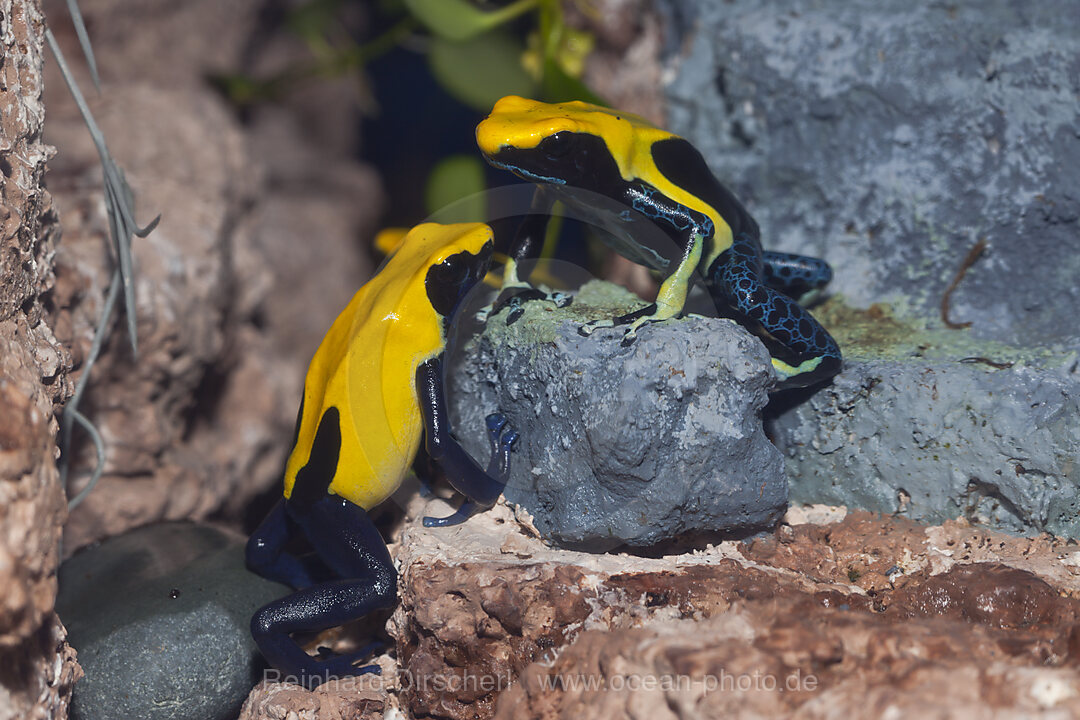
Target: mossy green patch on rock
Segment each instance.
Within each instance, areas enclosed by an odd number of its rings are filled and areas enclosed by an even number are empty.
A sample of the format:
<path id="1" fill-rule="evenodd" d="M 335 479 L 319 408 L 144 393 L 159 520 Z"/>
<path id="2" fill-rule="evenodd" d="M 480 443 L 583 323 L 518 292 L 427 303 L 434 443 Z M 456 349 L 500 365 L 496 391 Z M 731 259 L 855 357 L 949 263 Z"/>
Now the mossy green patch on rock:
<path id="1" fill-rule="evenodd" d="M 591 280 L 583 285 L 574 295 L 572 304 L 558 311 L 553 302 L 535 301 L 525 303 L 523 315 L 513 324 L 507 325 L 505 321 L 505 310 L 486 325 L 485 334 L 495 343 L 508 341 L 519 347 L 536 344 L 555 342 L 560 324 L 570 321 L 582 324 L 597 319 L 622 315 L 641 307 L 646 302 L 630 291 L 617 285 L 599 280 Z"/>
<path id="2" fill-rule="evenodd" d="M 1000 369 L 1017 365 L 1026 365 L 1048 368 L 1059 367 L 1073 358 L 1068 352 L 1056 346 L 1034 347 L 1021 347 L 998 341 L 976 338 L 970 329 L 951 329 L 943 327 L 927 327 L 925 320 L 910 317 L 900 309 L 885 303 L 875 303 L 864 309 L 850 307 L 842 296 L 833 296 L 814 309 L 813 313 L 837 340 L 846 360 L 940 360 L 976 363 Z"/>

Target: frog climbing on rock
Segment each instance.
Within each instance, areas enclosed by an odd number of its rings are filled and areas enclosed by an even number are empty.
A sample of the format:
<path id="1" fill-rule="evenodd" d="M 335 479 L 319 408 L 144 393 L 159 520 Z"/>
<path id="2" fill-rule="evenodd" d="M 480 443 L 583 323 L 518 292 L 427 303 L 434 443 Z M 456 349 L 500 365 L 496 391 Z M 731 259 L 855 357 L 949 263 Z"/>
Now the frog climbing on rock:
<path id="1" fill-rule="evenodd" d="M 769 350 L 782 388 L 805 387 L 829 378 L 841 370 L 841 351 L 833 338 L 796 300 L 807 291 L 825 286 L 833 272 L 823 260 L 785 253 L 761 251 L 759 227 L 744 207 L 710 172 L 702 156 L 689 142 L 630 114 L 581 102 L 549 104 L 514 96 L 503 97 L 476 129 L 478 146 L 489 163 L 537 184 L 533 206 L 514 239 L 505 274 L 504 292 L 495 311 L 517 298 L 532 299 L 540 294 L 517 278 L 517 262 L 535 255 L 541 245 L 552 205 L 557 199 L 612 234 L 607 240 L 616 252 L 666 274 L 654 303 L 624 316 L 587 323 L 581 329 L 583 335 L 598 327 L 628 325 L 623 342 L 630 343 L 644 324 L 678 316 L 683 310 L 694 272 L 699 271 L 717 306 L 761 338 Z M 678 257 L 666 258 L 641 241 L 654 227 L 658 227 L 677 245 Z M 520 313 L 511 308 L 510 322 Z"/>
<path id="2" fill-rule="evenodd" d="M 424 518 L 425 526 L 451 525 L 496 502 L 509 475 L 510 453 L 518 435 L 498 413 L 486 417 L 492 457 L 486 471 L 477 465 L 450 434 L 443 384 L 443 359 L 449 324 L 464 297 L 486 275 L 493 250 L 493 230 L 483 223 L 444 225 L 429 223 L 414 227 L 396 247 L 379 272 L 359 290 L 331 327 L 311 361 L 305 381 L 292 450 L 286 466 L 282 498 L 248 540 L 247 561 L 252 571 L 297 587 L 296 592 L 262 607 L 252 618 L 251 631 L 263 655 L 276 668 L 308 686 L 318 685 L 329 677 L 379 671 L 376 665 L 357 667 L 352 664 L 368 655 L 368 650 L 323 659 L 309 656 L 289 635 L 339 625 L 395 604 L 397 574 L 385 544 L 366 512 L 397 490 L 422 446 L 466 500 L 456 512 L 447 518 Z M 298 531 L 308 538 L 324 568 L 288 552 L 285 546 Z"/>

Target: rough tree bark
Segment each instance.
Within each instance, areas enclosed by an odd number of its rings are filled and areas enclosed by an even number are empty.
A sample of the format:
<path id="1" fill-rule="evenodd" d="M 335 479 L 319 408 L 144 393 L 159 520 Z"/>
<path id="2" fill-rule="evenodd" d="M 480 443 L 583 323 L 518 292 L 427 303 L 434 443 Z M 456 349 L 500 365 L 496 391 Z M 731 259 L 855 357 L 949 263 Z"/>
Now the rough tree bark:
<path id="1" fill-rule="evenodd" d="M 47 323 L 43 298 L 53 283 L 52 262 L 59 229 L 49 193 L 43 188 L 45 165 L 53 150 L 42 142 L 44 111 L 42 102 L 43 16 L 36 0 L 0 0 L 0 589 L 0 718 L 66 718 L 72 684 L 80 672 L 72 651 L 63 640 L 64 631 L 53 611 L 61 527 L 67 511 L 55 464 L 57 426 L 54 410 L 69 390 L 66 375 L 71 362 Z"/>

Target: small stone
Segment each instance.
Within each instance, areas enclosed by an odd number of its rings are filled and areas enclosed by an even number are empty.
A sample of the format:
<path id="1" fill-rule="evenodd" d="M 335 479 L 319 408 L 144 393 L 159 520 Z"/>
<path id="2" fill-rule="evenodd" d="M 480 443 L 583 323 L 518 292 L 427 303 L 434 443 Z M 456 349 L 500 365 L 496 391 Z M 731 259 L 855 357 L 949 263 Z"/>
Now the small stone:
<path id="1" fill-rule="evenodd" d="M 162 720 L 234 718 L 264 664 L 249 632 L 250 617 L 258 607 L 284 594 L 288 588 L 256 576 L 245 569 L 243 539 L 212 527 L 188 523 L 164 523 L 134 530 L 74 555 L 60 567 L 57 608 L 86 677 L 76 685 L 71 716 L 76 720 L 140 719 Z"/>

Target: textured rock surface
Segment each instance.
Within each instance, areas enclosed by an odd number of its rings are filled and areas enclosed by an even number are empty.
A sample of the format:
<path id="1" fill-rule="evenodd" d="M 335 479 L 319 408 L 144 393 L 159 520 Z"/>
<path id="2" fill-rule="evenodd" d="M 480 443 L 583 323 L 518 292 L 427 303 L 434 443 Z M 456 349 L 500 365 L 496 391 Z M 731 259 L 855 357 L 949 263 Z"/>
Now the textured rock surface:
<path id="1" fill-rule="evenodd" d="M 848 365 L 835 384 L 778 418 L 774 434 L 786 455 L 792 498 L 865 507 L 934 522 L 960 515 L 1012 531 L 1048 530 L 1073 536 L 1080 532 L 1080 439 L 1075 422 L 1080 406 L 1080 375 L 1077 371 L 1080 249 L 1080 199 L 1075 192 L 1080 145 L 1075 108 L 1080 85 L 1080 40 L 1061 20 L 1076 14 L 1069 2 L 1026 3 L 1001 1 L 974 6 L 863 2 L 659 3 L 679 37 L 668 94 L 668 127 L 694 142 L 760 221 L 766 247 L 819 255 L 831 262 L 837 274 L 829 289 L 865 312 L 853 312 L 834 302 L 819 315 L 841 343 Z M 951 294 L 950 319 L 972 323 L 969 329 L 941 331 L 942 300 L 976 240 L 987 245 Z"/>
<path id="2" fill-rule="evenodd" d="M 650 12 L 651 0 L 599 0 L 588 7 L 589 12 L 581 12 L 583 6 L 567 5 L 568 22 L 581 26 L 595 37 L 595 46 L 586 59 L 583 79 L 586 85 L 601 92 L 610 105 L 642 116 L 663 127 L 665 102 L 663 88 L 662 68 L 657 58 L 663 43 L 663 32 L 661 19 L 657 13 Z"/>
<path id="3" fill-rule="evenodd" d="M 1080 137 L 1076 130 L 1076 97 L 1080 90 L 1080 38 L 1066 19 L 1076 17 L 1070 0 L 1054 0 L 1034 5 L 1016 0 L 1000 0 L 972 5 L 912 4 L 900 1 L 758 2 L 717 3 L 701 0 L 668 5 L 670 16 L 680 17 L 687 49 L 668 88 L 668 128 L 691 139 L 748 204 L 761 225 L 766 246 L 825 256 L 838 271 L 831 287 L 861 307 L 882 299 L 898 300 L 927 318 L 936 317 L 941 296 L 968 249 L 981 237 L 989 244 L 985 260 L 976 265 L 952 298 L 955 316 L 972 322 L 976 336 L 1026 344 L 1077 340 L 1080 289 L 1073 280 L 1080 270 L 1080 197 L 1072 190 L 1080 181 Z"/>
<path id="4" fill-rule="evenodd" d="M 367 675 L 358 678 L 327 682 L 311 692 L 295 684 L 276 682 L 267 682 L 256 686 L 241 710 L 239 720 L 270 720 L 300 718 L 307 720 L 383 720 L 394 715 L 383 715 L 393 705 L 382 686 L 382 677 Z"/>
<path id="5" fill-rule="evenodd" d="M 65 719 L 72 685 L 80 672 L 72 650 L 64 642 L 65 632 L 53 612 L 61 525 L 67 512 L 54 463 L 56 425 L 52 413 L 69 389 L 66 375 L 71 360 L 57 342 L 46 319 L 41 298 L 53 284 L 52 259 L 58 234 L 50 195 L 42 187 L 46 162 L 52 151 L 41 139 L 44 111 L 42 103 L 43 22 L 37 2 L 0 0 L 0 588 L 0 719 Z"/>
<path id="6" fill-rule="evenodd" d="M 765 436 L 759 413 L 775 380 L 763 345 L 731 321 L 696 317 L 648 325 L 630 347 L 620 346 L 621 329 L 599 330 L 586 339 L 576 329 L 587 320 L 621 314 L 636 306 L 634 297 L 612 285 L 586 284 L 570 307 L 556 311 L 550 303 L 531 303 L 521 320 L 509 326 L 497 315 L 471 350 L 465 350 L 449 383 L 455 432 L 476 458 L 488 455 L 482 416 L 498 409 L 522 436 L 513 457 L 511 477 L 503 495 L 531 512 L 541 533 L 556 543 L 602 551 L 623 543 L 645 546 L 685 533 L 747 530 L 769 524 L 781 515 L 787 499 L 781 458 Z"/>
<path id="7" fill-rule="evenodd" d="M 893 705 L 914 716 L 980 717 L 990 712 L 1073 712 L 1080 695 L 1076 634 L 1080 625 L 1080 557 L 1074 544 L 1046 536 L 1025 540 L 955 522 L 932 527 L 863 513 L 818 514 L 816 523 L 806 523 L 804 509 L 794 509 L 776 534 L 751 542 L 729 542 L 654 559 L 614 553 L 598 555 L 551 549 L 534 536 L 528 520 L 501 505 L 457 528 L 429 530 L 410 523 L 393 549 L 401 568 L 401 605 L 390 624 L 401 668 L 395 692 L 403 708 L 417 717 L 464 718 L 597 717 L 840 717 L 860 715 L 860 702 L 867 702 L 877 716 Z M 440 500 L 411 506 L 410 516 L 445 512 Z M 982 691 L 945 691 L 952 684 L 973 684 Z"/>
<path id="8" fill-rule="evenodd" d="M 106 444 L 106 474 L 66 528 L 67 545 L 71 549 L 151 520 L 203 517 L 239 490 L 258 452 L 271 452 L 274 410 L 287 406 L 288 383 L 247 366 L 246 391 L 231 386 L 227 343 L 248 329 L 242 317 L 234 325 L 230 313 L 238 277 L 231 263 L 232 231 L 244 202 L 252 202 L 253 180 L 247 169 L 243 140 L 222 106 L 190 90 L 160 90 L 144 85 L 111 88 L 92 109 L 137 196 L 137 216 L 144 222 L 159 211 L 163 222 L 149 237 L 134 244 L 140 358 L 133 362 L 126 334 L 118 324 L 94 370 L 82 411 L 95 420 Z M 108 255 L 99 171 L 86 132 L 69 107 L 58 102 L 48 136 L 61 150 L 53 165 L 54 183 L 66 235 L 58 258 L 58 284 L 55 294 L 61 340 L 72 343 L 77 368 L 85 358 L 112 270 Z M 250 413 L 253 400 L 264 422 L 230 442 L 226 441 L 218 422 L 241 406 Z M 83 443 L 72 462 L 74 488 L 94 461 L 92 449 Z M 221 404 L 209 412 L 198 401 L 219 393 Z M 247 343 L 265 343 L 249 334 Z"/>
<path id="9" fill-rule="evenodd" d="M 1044 536 L 1028 539 L 971 527 L 965 520 L 929 527 L 906 520 L 819 506 L 791 508 L 776 533 L 748 542 L 727 542 L 650 558 L 619 553 L 593 554 L 551 548 L 538 538 L 528 516 L 503 503 L 455 528 L 425 529 L 418 518 L 447 512 L 445 501 L 401 494 L 409 519 L 390 548 L 401 570 L 401 603 L 387 627 L 396 640 L 397 662 L 382 656 L 383 676 L 336 682 L 312 692 L 271 682 L 256 687 L 245 706 L 243 720 L 281 718 L 290 710 L 315 719 L 341 717 L 349 702 L 364 704 L 358 712 L 385 710 L 390 716 L 464 719 L 577 717 L 614 718 L 786 717 L 817 718 L 909 715 L 913 717 L 1070 717 L 1080 701 L 1080 553 L 1075 542 Z"/>
<path id="10" fill-rule="evenodd" d="M 72 644 L 78 648 L 85 677 L 75 688 L 71 715 L 78 720 L 104 720 L 110 718 L 181 719 L 187 718 L 232 719 L 264 665 L 248 629 L 253 611 L 289 590 L 244 570 L 243 539 L 211 527 L 182 523 L 167 523 L 140 528 L 78 553 L 61 565 L 57 612 L 68 627 Z"/>
<path id="11" fill-rule="evenodd" d="M 369 271 L 365 250 L 355 239 L 370 229 L 380 197 L 375 179 L 334 139 L 313 135 L 294 108 L 275 107 L 243 128 L 205 81 L 206 72 L 239 67 L 246 35 L 255 32 L 260 2 L 167 4 L 155 9 L 142 3 L 98 1 L 81 4 L 91 28 L 105 28 L 99 60 L 104 86 L 92 109 L 135 192 L 139 218 L 144 221 L 160 211 L 163 221 L 149 239 L 134 242 L 140 358 L 134 363 L 120 325 L 94 371 L 84 409 L 100 428 L 107 444 L 107 475 L 66 527 L 67 550 L 152 520 L 207 517 L 212 512 L 241 513 L 253 496 L 279 480 L 305 367 L 323 332 Z M 60 148 L 50 176 L 65 226 L 55 299 L 58 335 L 72 344 L 77 368 L 84 359 L 111 270 L 104 255 L 106 229 L 96 155 L 58 77 L 50 94 L 50 139 Z M 73 466 L 84 474 L 94 457 L 84 442 Z M 68 56 L 79 53 L 66 34 Z"/>
<path id="12" fill-rule="evenodd" d="M 811 612 L 802 617 L 769 620 L 753 611 L 735 608 L 704 621 L 677 620 L 639 631 L 585 633 L 551 665 L 534 664 L 501 700 L 496 718 L 510 720 L 557 717 L 605 720 L 640 718 L 733 718 L 791 717 L 800 718 L 883 717 L 988 718 L 999 712 L 1015 717 L 1071 717 L 1080 710 L 1080 678 L 1073 668 L 1048 668 L 1027 662 L 984 660 L 1005 653 L 978 628 L 959 628 L 957 623 L 876 623 L 870 613 L 844 610 Z M 963 656 L 972 649 L 987 663 L 978 666 Z M 797 613 L 807 609 L 782 603 L 778 610 Z"/>
<path id="13" fill-rule="evenodd" d="M 955 331 L 927 331 L 902 323 L 877 307 L 867 313 L 828 314 L 847 353 L 845 372 L 802 404 L 780 414 L 771 427 L 774 440 L 787 456 L 792 500 L 847 504 L 935 523 L 958 517 L 1010 531 L 1048 531 L 1071 537 L 1080 536 L 1080 425 L 1080 380 L 1074 360 L 1062 366 L 1043 353 L 973 339 Z"/>

